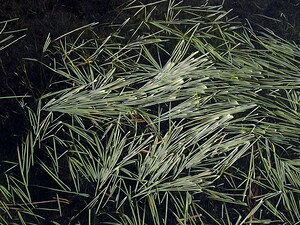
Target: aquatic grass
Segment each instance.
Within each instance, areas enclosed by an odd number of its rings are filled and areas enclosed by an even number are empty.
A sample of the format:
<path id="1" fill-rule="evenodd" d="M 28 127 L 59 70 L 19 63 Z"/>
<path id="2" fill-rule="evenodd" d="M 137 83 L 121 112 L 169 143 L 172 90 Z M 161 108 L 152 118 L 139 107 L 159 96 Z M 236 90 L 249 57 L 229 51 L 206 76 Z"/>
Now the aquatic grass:
<path id="1" fill-rule="evenodd" d="M 219 6 L 214 7 L 204 4 L 193 8 L 173 1 L 159 1 L 142 5 L 133 0 L 125 9 L 132 17 L 111 28 L 113 32 L 106 37 L 99 37 L 95 31 L 97 24 L 90 24 L 53 39 L 48 35 L 42 52 L 48 61 L 42 63 L 52 75 L 54 81 L 49 88 L 36 102 L 35 108 L 24 106 L 28 116 L 29 129 L 19 148 L 19 162 L 11 162 L 12 166 L 6 173 L 7 185 L 0 186 L 0 190 L 4 197 L 0 209 L 0 221 L 7 224 L 12 221 L 23 223 L 41 223 L 48 220 L 52 223 L 119 224 L 227 224 L 281 223 L 294 224 L 299 220 L 299 154 L 298 126 L 299 46 L 282 39 L 266 28 L 263 33 L 256 33 L 250 28 L 237 23 Z M 162 9 L 165 15 L 155 15 Z M 43 180 L 36 180 L 34 174 L 38 175 Z M 71 42 L 68 35 L 75 37 Z M 23 209 L 17 211 L 15 205 Z"/>
<path id="2" fill-rule="evenodd" d="M 19 40 L 25 37 L 25 35 L 23 35 L 19 36 L 20 34 L 21 33 L 27 30 L 27 28 L 15 30 L 8 30 L 7 27 L 9 27 L 11 23 L 19 19 L 17 18 L 12 19 L 3 21 L 0 21 L 1 30 L 0 31 L 0 38 L 1 36 L 0 43 L 0 51 L 1 51 L 13 44 Z M 17 38 L 15 35 L 17 34 L 18 35 Z"/>

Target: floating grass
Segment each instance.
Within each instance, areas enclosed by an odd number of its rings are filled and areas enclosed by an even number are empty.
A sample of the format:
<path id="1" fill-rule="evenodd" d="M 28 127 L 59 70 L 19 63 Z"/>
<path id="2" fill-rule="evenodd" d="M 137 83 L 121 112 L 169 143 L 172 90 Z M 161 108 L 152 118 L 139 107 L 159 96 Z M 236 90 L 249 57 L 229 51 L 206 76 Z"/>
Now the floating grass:
<path id="1" fill-rule="evenodd" d="M 230 224 L 279 223 L 296 224 L 299 218 L 299 140 L 299 47 L 277 36 L 266 28 L 263 33 L 257 33 L 249 27 L 242 26 L 230 18 L 230 13 L 222 10 L 221 6 L 213 7 L 206 4 L 194 7 L 171 1 L 159 1 L 142 5 L 133 0 L 124 10 L 131 13 L 131 18 L 111 27 L 112 32 L 105 37 L 99 37 L 93 29 L 98 24 L 94 23 L 69 32 L 53 39 L 48 35 L 42 52 L 48 61 L 43 63 L 55 81 L 44 94 L 37 99 L 35 107 L 25 107 L 28 117 L 28 132 L 18 150 L 18 162 L 11 162 L 13 166 L 6 172 L 7 182 L 0 185 L 0 221 L 7 224 L 11 221 L 18 221 L 23 224 L 40 223 L 51 220 L 52 224 L 67 223 L 104 224 Z M 69 42 L 68 35 L 75 36 L 75 41 Z M 38 174 L 42 181 L 35 180 L 34 174 Z M 162 9 L 165 15 L 156 15 Z"/>

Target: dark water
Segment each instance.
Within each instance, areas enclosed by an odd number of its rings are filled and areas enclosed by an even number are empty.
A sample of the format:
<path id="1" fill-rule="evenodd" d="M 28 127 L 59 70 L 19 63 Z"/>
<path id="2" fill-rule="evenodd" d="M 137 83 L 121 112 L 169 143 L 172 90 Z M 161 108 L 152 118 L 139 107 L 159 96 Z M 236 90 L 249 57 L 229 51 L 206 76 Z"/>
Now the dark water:
<path id="1" fill-rule="evenodd" d="M 40 96 L 48 85 L 50 79 L 43 73 L 43 69 L 40 65 L 24 60 L 24 58 L 32 58 L 41 59 L 42 55 L 42 48 L 48 34 L 51 33 L 51 37 L 54 38 L 69 31 L 92 22 L 108 23 L 112 20 L 118 12 L 118 7 L 127 1 L 123 0 L 82 0 L 78 1 L 68 0 L 0 0 L 0 21 L 19 18 L 19 20 L 9 23 L 6 31 L 27 28 L 27 30 L 14 34 L 17 37 L 26 34 L 24 38 L 20 40 L 13 45 L 0 52 L 0 96 L 31 95 L 36 97 Z M 26 130 L 26 122 L 24 113 L 20 106 L 19 102 L 14 99 L 2 99 L 0 102 L 0 161 L 5 160 L 16 160 L 16 147 L 19 140 Z M 3 164 L 0 168 L 1 175 L 3 170 Z M 29 104 L 36 104 L 29 101 Z"/>
<path id="2" fill-rule="evenodd" d="M 113 21 L 120 12 L 120 6 L 128 1 L 125 0 L 80 0 L 76 1 L 72 0 L 0 0 L 0 21 L 15 18 L 20 18 L 9 27 L 9 30 L 27 28 L 28 30 L 20 33 L 19 35 L 26 34 L 26 37 L 0 53 L 0 96 L 23 95 L 24 93 L 38 97 L 48 85 L 49 79 L 43 72 L 41 67 L 35 63 L 28 62 L 22 59 L 27 57 L 41 59 L 41 49 L 49 32 L 54 38 L 66 32 L 92 22 L 108 23 Z M 232 16 L 237 16 L 242 23 L 250 22 L 252 26 L 259 30 L 260 26 L 267 27 L 271 29 L 280 36 L 289 40 L 299 43 L 300 13 L 300 0 L 226 0 L 223 7 L 227 10 L 233 9 L 231 13 Z M 5 160 L 16 160 L 16 147 L 20 138 L 26 131 L 26 122 L 24 113 L 18 101 L 13 99 L 9 100 L 0 100 L 0 161 Z M 187 0 L 183 3 L 195 5 L 206 1 L 192 0 Z M 210 4 L 219 4 L 223 1 L 217 0 L 209 0 Z M 0 172 L 2 173 L 4 169 L 0 165 Z M 143 0 L 144 3 L 154 1 L 148 0 Z"/>
<path id="3" fill-rule="evenodd" d="M 260 29 L 259 26 L 271 29 L 278 35 L 288 40 L 294 41 L 299 44 L 300 42 L 300 0 L 236 0 L 225 0 L 224 8 L 228 10 L 233 8 L 232 14 L 237 16 L 243 21 L 247 20 L 258 29 Z"/>
<path id="4" fill-rule="evenodd" d="M 71 30 L 95 21 L 102 23 L 108 23 L 116 19 L 120 12 L 119 6 L 128 1 L 124 0 L 81 0 L 77 1 L 71 0 L 0 0 L 0 21 L 15 18 L 21 18 L 13 23 L 9 29 L 17 29 L 28 28 L 28 30 L 20 33 L 27 36 L 0 53 L 0 96 L 8 96 L 29 94 L 36 97 L 40 96 L 49 84 L 49 80 L 47 74 L 43 73 L 43 68 L 36 63 L 32 63 L 24 60 L 25 57 L 41 59 L 42 55 L 42 48 L 48 33 L 54 38 Z M 230 15 L 235 16 L 243 23 L 247 23 L 247 19 L 255 29 L 260 30 L 260 26 L 270 28 L 277 34 L 285 39 L 300 43 L 300 0 L 226 0 L 223 7 L 227 10 L 233 9 Z M 7 168 L 2 162 L 4 160 L 17 161 L 16 149 L 22 137 L 26 132 L 28 121 L 26 121 L 26 116 L 18 101 L 14 99 L 8 99 L 6 100 L 0 100 L 0 181 L 3 173 Z M 188 0 L 183 3 L 196 5 L 204 1 L 194 0 Z M 223 1 L 217 0 L 211 0 L 210 4 L 219 4 Z M 28 101 L 28 104 L 34 105 L 37 103 Z M 268 19 L 271 17 L 277 20 Z M 150 0 L 144 2 L 154 2 Z M 102 31 L 106 37 L 105 31 Z M 127 15 L 123 15 L 125 19 Z"/>

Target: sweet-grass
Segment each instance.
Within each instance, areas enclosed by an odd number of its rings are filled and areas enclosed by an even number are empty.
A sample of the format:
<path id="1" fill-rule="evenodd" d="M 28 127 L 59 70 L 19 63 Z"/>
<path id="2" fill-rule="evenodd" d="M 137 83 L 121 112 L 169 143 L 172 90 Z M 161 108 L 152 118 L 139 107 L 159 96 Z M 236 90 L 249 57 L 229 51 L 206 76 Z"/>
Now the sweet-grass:
<path id="1" fill-rule="evenodd" d="M 13 29 L 9 29 L 10 27 L 9 25 L 19 19 L 17 18 L 8 20 L 2 21 L 0 21 L 0 51 L 1 51 L 13 44 L 24 37 L 26 35 L 22 35 L 23 31 L 27 30 L 25 29 L 17 29 L 19 30 Z"/>
<path id="2" fill-rule="evenodd" d="M 111 34 L 107 37 L 98 36 L 92 24 L 52 40 L 49 35 L 43 50 L 46 59 L 43 64 L 54 74 L 48 91 L 38 99 L 34 109 L 24 105 L 30 126 L 27 134 L 18 148 L 18 162 L 10 162 L 12 166 L 6 173 L 6 182 L 1 182 L 0 222 L 6 224 L 145 224 L 295 224 L 300 220 L 299 201 L 300 172 L 299 167 L 299 46 L 282 39 L 266 28 L 264 33 L 257 34 L 249 27 L 244 27 L 230 19 L 229 15 L 218 6 L 185 6 L 172 0 L 140 5 L 133 0 L 124 10 L 133 16 L 120 25 L 112 27 Z"/>

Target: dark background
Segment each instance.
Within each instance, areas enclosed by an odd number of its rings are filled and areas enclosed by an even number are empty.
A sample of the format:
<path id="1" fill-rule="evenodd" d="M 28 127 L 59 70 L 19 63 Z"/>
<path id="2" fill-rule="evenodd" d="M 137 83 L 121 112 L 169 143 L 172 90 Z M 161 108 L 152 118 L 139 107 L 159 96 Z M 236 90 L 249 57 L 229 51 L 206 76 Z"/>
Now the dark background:
<path id="1" fill-rule="evenodd" d="M 37 98 L 43 93 L 49 81 L 43 72 L 41 66 L 23 59 L 26 58 L 32 58 L 41 59 L 43 45 L 48 33 L 54 38 L 71 30 L 92 22 L 100 22 L 100 24 L 107 24 L 127 18 L 129 16 L 121 14 L 122 4 L 126 4 L 127 0 L 17 0 L 0 0 L 0 21 L 15 18 L 19 18 L 19 20 L 10 24 L 8 30 L 27 28 L 27 30 L 14 35 L 16 36 L 26 34 L 26 36 L 15 44 L 0 52 L 0 96 L 31 95 Z M 281 37 L 299 44 L 300 6 L 300 0 L 224 0 L 224 8 L 227 10 L 233 9 L 229 15 L 239 17 L 236 19 L 244 23 L 248 21 L 258 32 L 263 27 L 268 27 Z M 26 122 L 24 113 L 20 106 L 19 102 L 14 99 L 0 99 L 0 161 L 5 160 L 14 160 L 17 144 L 23 134 L 26 130 Z M 183 4 L 189 4 L 196 5 L 206 1 L 196 0 L 185 0 Z M 209 4 L 219 4 L 223 2 L 219 0 L 208 0 Z M 142 0 L 143 3 L 154 2 L 150 0 Z M 102 32 L 104 36 L 107 36 L 104 29 L 97 32 Z M 268 19 L 270 17 L 275 19 Z"/>

